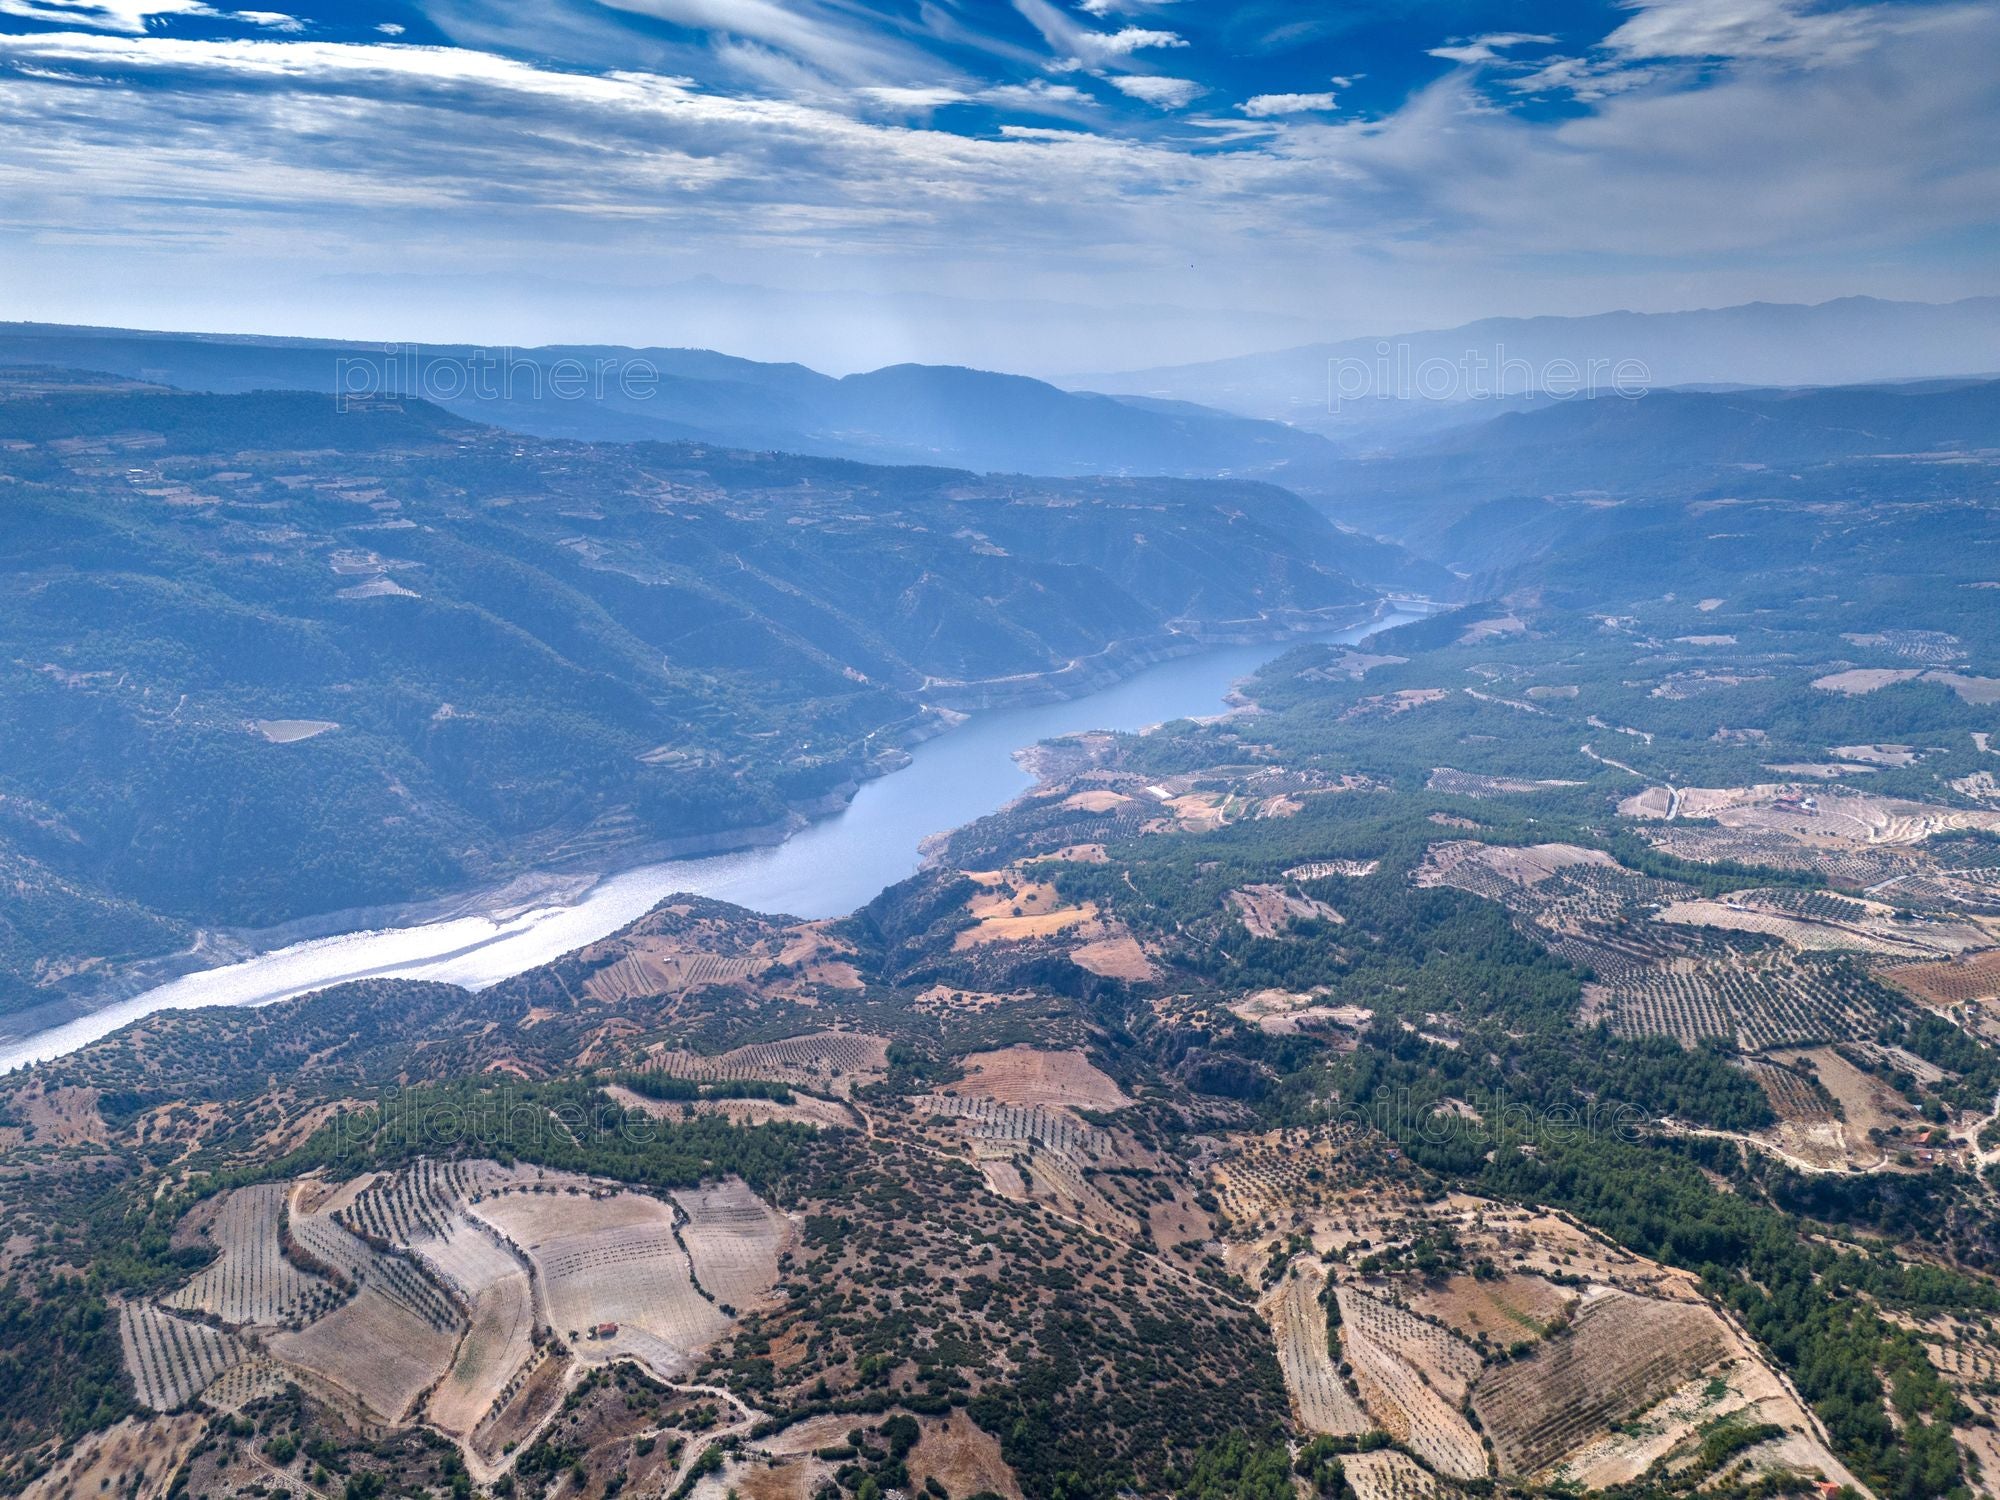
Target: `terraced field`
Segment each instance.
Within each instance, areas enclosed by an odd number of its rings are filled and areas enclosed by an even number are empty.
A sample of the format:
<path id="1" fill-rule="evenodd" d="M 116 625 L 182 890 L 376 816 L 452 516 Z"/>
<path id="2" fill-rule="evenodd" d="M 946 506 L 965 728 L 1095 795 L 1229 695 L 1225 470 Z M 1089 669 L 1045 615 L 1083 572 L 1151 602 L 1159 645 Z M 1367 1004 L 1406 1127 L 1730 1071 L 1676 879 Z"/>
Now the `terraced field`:
<path id="1" fill-rule="evenodd" d="M 209 1386 L 244 1359 L 247 1350 L 235 1336 L 142 1302 L 125 1305 L 118 1318 L 125 1367 L 132 1377 L 138 1401 L 156 1412 L 174 1411 L 191 1403 Z"/>
<path id="2" fill-rule="evenodd" d="M 676 1234 L 672 1207 L 660 1200 L 622 1191 L 599 1198 L 567 1193 L 516 1193 L 486 1200 L 472 1208 L 475 1216 L 494 1227 L 535 1269 L 536 1292 L 548 1324 L 580 1357 L 602 1360 L 622 1355 L 638 1358 L 663 1378 L 678 1376 L 727 1326 L 730 1320 L 696 1290 L 689 1256 Z M 611 1324 L 617 1331 L 601 1339 L 593 1334 Z"/>
<path id="3" fill-rule="evenodd" d="M 739 1179 L 729 1178 L 718 1184 L 675 1193 L 675 1201 L 688 1217 L 680 1232 L 699 1285 L 725 1307 L 746 1312 L 768 1297 L 778 1278 L 780 1254 L 791 1238 L 791 1224 Z"/>
<path id="4" fill-rule="evenodd" d="M 1324 1303 L 1325 1271 L 1316 1264 L 1305 1262 L 1295 1264 L 1270 1299 L 1268 1311 L 1276 1341 L 1278 1361 L 1300 1425 L 1308 1432 L 1351 1436 L 1368 1430 L 1373 1425 L 1340 1375 L 1330 1352 L 1328 1320 Z"/>
<path id="5" fill-rule="evenodd" d="M 1585 1301 L 1568 1336 L 1543 1346 L 1530 1357 L 1491 1369 L 1476 1383 L 1470 1399 L 1486 1433 L 1493 1439 L 1502 1473 L 1523 1476 L 1538 1475 L 1584 1444 L 1609 1432 L 1611 1424 L 1655 1401 L 1732 1353 L 1730 1340 L 1722 1323 L 1706 1305 L 1641 1298 L 1606 1290 Z"/>
<path id="6" fill-rule="evenodd" d="M 880 1037 L 861 1032 L 831 1031 L 805 1034 L 775 1042 L 751 1044 L 712 1056 L 671 1049 L 654 1055 L 649 1065 L 669 1076 L 696 1082 L 743 1080 L 782 1083 L 814 1092 L 844 1094 L 856 1083 L 878 1075 L 887 1063 L 887 1042 Z"/>
<path id="7" fill-rule="evenodd" d="M 284 1184 L 268 1183 L 235 1190 L 227 1194 L 203 1235 L 218 1247 L 219 1255 L 186 1285 L 165 1299 L 166 1306 L 186 1311 L 201 1311 L 234 1326 L 299 1327 L 338 1302 L 339 1291 L 326 1279 L 304 1272 L 283 1254 L 281 1240 L 287 1192 Z"/>
<path id="8" fill-rule="evenodd" d="M 1481 1360 L 1461 1340 L 1399 1308 L 1343 1285 L 1335 1292 L 1342 1319 L 1340 1338 L 1365 1404 L 1377 1423 L 1439 1473 L 1462 1479 L 1482 1478 L 1489 1472 L 1483 1443 L 1456 1407 Z M 1434 1371 L 1450 1384 L 1434 1383 Z"/>

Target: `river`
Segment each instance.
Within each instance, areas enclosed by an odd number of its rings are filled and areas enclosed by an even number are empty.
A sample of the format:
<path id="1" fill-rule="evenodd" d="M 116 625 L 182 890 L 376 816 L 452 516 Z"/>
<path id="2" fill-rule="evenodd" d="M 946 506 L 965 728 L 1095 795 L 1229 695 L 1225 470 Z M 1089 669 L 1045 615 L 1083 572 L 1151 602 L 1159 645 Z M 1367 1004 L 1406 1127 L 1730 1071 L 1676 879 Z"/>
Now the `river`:
<path id="1" fill-rule="evenodd" d="M 195 972 L 58 1025 L 0 1045 L 0 1072 L 67 1054 L 154 1011 L 225 1005 L 260 1006 L 348 980 L 379 977 L 443 981 L 481 989 L 618 931 L 673 893 L 696 893 L 761 911 L 812 918 L 845 915 L 920 868 L 920 841 L 1000 808 L 1033 784 L 1012 753 L 1041 740 L 1092 729 L 1131 730 L 1178 717 L 1218 712 L 1231 685 L 1293 646 L 1310 641 L 1349 642 L 1417 616 L 1394 614 L 1338 632 L 1252 646 L 1220 648 L 1156 665 L 1103 690 L 1064 702 L 981 712 L 953 731 L 915 747 L 909 766 L 864 784 L 844 810 L 806 828 L 782 844 L 737 853 L 638 866 L 600 879 L 575 899 L 413 925 L 351 932 L 288 945 L 230 965 Z"/>

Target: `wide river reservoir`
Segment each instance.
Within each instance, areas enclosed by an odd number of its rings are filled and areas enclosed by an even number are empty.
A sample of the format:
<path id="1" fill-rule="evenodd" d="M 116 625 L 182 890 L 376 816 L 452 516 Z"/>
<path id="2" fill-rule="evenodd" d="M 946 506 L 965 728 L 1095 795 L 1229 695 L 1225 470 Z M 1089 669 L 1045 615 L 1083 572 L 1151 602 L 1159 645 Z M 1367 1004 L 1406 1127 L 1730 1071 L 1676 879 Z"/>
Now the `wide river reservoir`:
<path id="1" fill-rule="evenodd" d="M 437 980 L 481 989 L 611 934 L 674 893 L 697 893 L 760 911 L 812 918 L 845 915 L 920 868 L 920 841 L 996 810 L 1033 784 L 1013 758 L 1014 751 L 1045 739 L 1092 729 L 1133 730 L 1171 719 L 1220 712 L 1230 685 L 1306 640 L 1350 642 L 1416 616 L 1399 613 L 1336 633 L 1258 645 L 1215 649 L 1150 667 L 1109 688 L 1065 702 L 982 712 L 951 732 L 916 747 L 909 766 L 863 785 L 847 808 L 775 846 L 730 854 L 638 866 L 601 879 L 574 901 L 329 936 L 274 949 L 242 962 L 197 972 L 0 1047 L 0 1071 L 66 1054 L 146 1015 L 164 1009 L 263 1005 L 344 981 L 372 977 Z"/>

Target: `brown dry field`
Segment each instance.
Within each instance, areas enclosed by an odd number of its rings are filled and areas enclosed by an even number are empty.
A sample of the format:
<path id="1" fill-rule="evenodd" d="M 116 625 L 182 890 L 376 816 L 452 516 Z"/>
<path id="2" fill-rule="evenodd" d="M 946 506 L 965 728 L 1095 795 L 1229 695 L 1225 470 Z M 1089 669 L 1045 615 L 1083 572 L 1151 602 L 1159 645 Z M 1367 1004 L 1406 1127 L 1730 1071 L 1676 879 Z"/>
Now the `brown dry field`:
<path id="1" fill-rule="evenodd" d="M 1322 920 L 1338 924 L 1345 920 L 1336 909 L 1324 902 L 1288 891 L 1276 885 L 1255 884 L 1230 892 L 1228 899 L 1252 936 L 1269 939 L 1284 936 L 1294 919 Z"/>
<path id="2" fill-rule="evenodd" d="M 638 1110 L 660 1120 L 681 1120 L 691 1105 L 696 1115 L 716 1115 L 739 1125 L 752 1126 L 776 1122 L 801 1123 L 817 1128 L 855 1128 L 856 1122 L 844 1107 L 834 1102 L 796 1093 L 790 1103 L 756 1099 L 680 1101 L 657 1100 L 637 1093 L 621 1085 L 607 1085 L 604 1092 L 623 1107 Z"/>
<path id="3" fill-rule="evenodd" d="M 1810 686 L 1820 690 L 1851 695 L 1864 695 L 1888 686 L 1912 680 L 1924 674 L 1920 669 L 1852 669 L 1823 676 L 1814 680 Z"/>
<path id="4" fill-rule="evenodd" d="M 266 1343 L 275 1357 L 352 1395 L 365 1410 L 393 1423 L 404 1417 L 422 1393 L 449 1369 L 457 1341 L 455 1333 L 438 1331 L 372 1286 L 364 1286 L 354 1298 L 302 1331 L 275 1334 Z"/>
<path id="5" fill-rule="evenodd" d="M 1339 1436 L 1363 1433 L 1372 1424 L 1338 1373 L 1329 1346 L 1327 1314 L 1321 1298 L 1326 1279 L 1325 1268 L 1311 1262 L 1295 1263 L 1275 1290 L 1266 1297 L 1265 1314 L 1272 1326 L 1278 1361 L 1298 1422 L 1305 1431 Z"/>
<path id="6" fill-rule="evenodd" d="M 977 925 L 959 932 L 953 943 L 956 952 L 990 942 L 1015 941 L 1048 935 L 1095 922 L 1098 913 L 1094 904 L 1065 908 L 1052 883 L 1025 880 L 1008 871 L 966 872 L 983 889 L 967 901 L 967 909 Z"/>
<path id="7" fill-rule="evenodd" d="M 1070 795 L 1060 804 L 1063 808 L 1096 813 L 1109 811 L 1134 800 L 1125 794 L 1106 788 L 1081 791 Z"/>
<path id="8" fill-rule="evenodd" d="M 1857 744 L 1830 747 L 1827 753 L 1837 759 L 1898 768 L 1915 765 L 1921 753 L 1915 746 L 1900 744 Z"/>
<path id="9" fill-rule="evenodd" d="M 1050 859 L 1067 862 L 1094 864 L 1108 863 L 1109 858 L 1106 848 L 1102 843 L 1080 843 L 1063 847 L 1044 857 Z"/>
<path id="10" fill-rule="evenodd" d="M 780 1257 L 794 1238 L 790 1220 L 762 1201 L 742 1180 L 732 1177 L 697 1189 L 676 1191 L 674 1198 L 688 1218 L 680 1237 L 690 1256 L 696 1278 L 720 1302 L 746 1313 L 765 1301 L 778 1279 Z"/>
<path id="11" fill-rule="evenodd" d="M 695 1291 L 688 1256 L 675 1237 L 673 1208 L 659 1199 L 623 1191 L 605 1197 L 519 1193 L 486 1199 L 471 1211 L 501 1231 L 536 1266 L 535 1289 L 546 1319 L 559 1338 L 577 1334 L 570 1348 L 576 1356 L 600 1363 L 616 1357 L 634 1357 L 671 1380 L 727 1327 L 729 1320 Z M 617 1335 L 602 1341 L 585 1336 L 600 1323 L 618 1323 Z"/>
<path id="12" fill-rule="evenodd" d="M 921 1435 L 907 1462 L 916 1488 L 926 1479 L 934 1477 L 956 1498 L 990 1492 L 1011 1500 L 1021 1500 L 1022 1493 L 1015 1474 L 1003 1458 L 997 1439 L 973 1423 L 963 1410 L 953 1410 L 946 1418 L 920 1417 Z"/>
<path id="13" fill-rule="evenodd" d="M 1946 962 L 1906 965 L 1881 970 L 1879 976 L 1894 983 L 1920 1002 L 1938 1009 L 1947 1009 L 1960 1003 L 2000 998 L 2000 948 Z"/>
<path id="14" fill-rule="evenodd" d="M 1069 955 L 1072 962 L 1090 972 L 1103 977 L 1135 982 L 1149 982 L 1158 978 L 1158 972 L 1130 932 L 1120 932 L 1074 948 Z"/>
<path id="15" fill-rule="evenodd" d="M 1515 1273 L 1489 1281 L 1462 1274 L 1436 1286 L 1426 1285 L 1408 1298 L 1408 1305 L 1416 1312 L 1439 1320 L 1470 1339 L 1482 1334 L 1501 1349 L 1523 1340 L 1538 1340 L 1575 1305 L 1577 1293 L 1541 1277 Z"/>
<path id="16" fill-rule="evenodd" d="M 1133 1101 L 1080 1051 L 1042 1051 L 1023 1045 L 1001 1050 L 971 1054 L 961 1059 L 967 1076 L 948 1087 L 948 1093 L 985 1096 L 1003 1104 L 1061 1106 L 1094 1111 L 1115 1110 L 1130 1105 Z"/>
<path id="17" fill-rule="evenodd" d="M 1869 1129 L 1892 1130 L 1915 1116 L 1888 1086 L 1853 1066 L 1830 1046 L 1769 1054 L 1773 1061 L 1792 1066 L 1804 1065 L 1841 1107 L 1847 1137 L 1858 1144 L 1856 1149 L 1869 1155 L 1878 1154 L 1865 1144 Z"/>

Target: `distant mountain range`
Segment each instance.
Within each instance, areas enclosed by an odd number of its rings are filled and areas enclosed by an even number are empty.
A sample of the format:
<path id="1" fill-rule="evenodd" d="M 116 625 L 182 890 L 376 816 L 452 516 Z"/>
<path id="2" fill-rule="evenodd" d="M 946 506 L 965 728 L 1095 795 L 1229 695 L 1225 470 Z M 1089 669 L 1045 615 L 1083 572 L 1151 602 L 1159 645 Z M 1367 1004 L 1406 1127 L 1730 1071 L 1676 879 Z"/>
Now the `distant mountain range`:
<path id="1" fill-rule="evenodd" d="M 539 437 L 588 441 L 683 440 L 874 462 L 933 463 L 978 470 L 1046 475 L 1149 474 L 1204 476 L 1259 473 L 1302 459 L 1333 456 L 1325 440 L 1292 427 L 1171 402 L 1135 401 L 1067 390 L 1030 378 L 948 366 L 900 365 L 837 379 L 796 364 L 761 363 L 698 349 L 556 346 L 505 352 L 462 346 L 402 347 L 236 336 L 175 334 L 18 323 L 0 325 L 0 365 L 48 365 L 105 372 L 185 390 L 229 394 L 264 389 L 414 393 L 456 413 Z"/>
<path id="2" fill-rule="evenodd" d="M 1449 329 L 1351 339 L 1198 364 L 1078 376 L 1069 384 L 1111 394 L 1195 402 L 1248 417 L 1279 419 L 1327 434 L 1475 419 L 1574 389 L 1595 368 L 1600 393 L 1623 367 L 1625 381 L 1652 389 L 1690 385 L 1819 386 L 2000 373 L 2000 297 L 1984 296 L 1941 305 L 1851 297 L 1814 305 L 1760 303 L 1675 313 L 1616 312 L 1582 317 L 1491 318 Z M 1334 404 L 1337 378 L 1348 398 Z"/>
<path id="3" fill-rule="evenodd" d="M 1564 513 L 1572 519 L 1611 503 L 1760 499 L 1849 501 L 1872 494 L 1905 502 L 1923 497 L 1990 500 L 2000 468 L 2000 380 L 1794 390 L 1657 391 L 1637 399 L 1602 397 L 1507 414 L 1373 458 L 1344 460 L 1289 476 L 1286 483 L 1346 525 L 1401 542 L 1423 556 L 1475 575 L 1492 566 L 1494 537 L 1467 518 L 1517 513 L 1521 503 L 1584 502 Z M 1545 545 L 1560 547 L 1561 535 L 1550 533 Z"/>

